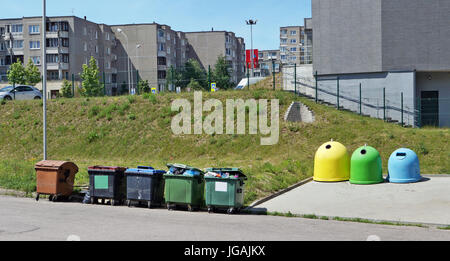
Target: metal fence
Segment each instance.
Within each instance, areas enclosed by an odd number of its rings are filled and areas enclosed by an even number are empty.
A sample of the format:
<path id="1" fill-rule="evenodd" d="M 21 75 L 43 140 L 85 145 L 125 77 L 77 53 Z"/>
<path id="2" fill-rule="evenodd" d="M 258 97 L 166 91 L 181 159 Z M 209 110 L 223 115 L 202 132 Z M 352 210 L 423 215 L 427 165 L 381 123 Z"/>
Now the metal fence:
<path id="1" fill-rule="evenodd" d="M 431 98 L 417 97 L 412 93 L 395 92 L 389 91 L 381 85 L 377 88 L 365 88 L 364 84 L 348 84 L 342 85 L 341 80 L 337 77 L 332 78 L 319 79 L 313 74 L 312 67 L 304 67 L 292 65 L 285 65 L 283 68 L 283 89 L 286 91 L 292 91 L 300 95 L 311 98 L 318 102 L 334 106 L 338 109 L 354 112 L 358 114 L 375 118 L 382 119 L 388 122 L 397 123 L 403 126 L 419 127 L 432 126 L 437 127 L 450 126 L 450 98 Z"/>

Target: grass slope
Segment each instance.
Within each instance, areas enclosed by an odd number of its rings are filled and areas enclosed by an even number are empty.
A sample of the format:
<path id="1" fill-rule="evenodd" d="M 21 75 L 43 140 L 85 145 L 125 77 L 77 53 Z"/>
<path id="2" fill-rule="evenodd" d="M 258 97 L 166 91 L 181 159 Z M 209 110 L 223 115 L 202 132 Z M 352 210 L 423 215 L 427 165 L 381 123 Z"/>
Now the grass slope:
<path id="1" fill-rule="evenodd" d="M 215 93 L 203 93 L 203 100 L 213 98 L 221 100 L 225 104 L 225 99 L 275 98 L 280 100 L 280 142 L 273 146 L 260 146 L 260 135 L 194 135 L 174 136 L 171 130 L 171 119 L 177 113 L 171 111 L 171 103 L 174 99 L 183 98 L 193 101 L 193 93 L 152 95 L 133 97 L 118 97 L 63 99 L 48 101 L 48 150 L 50 159 L 74 161 L 80 168 L 80 172 L 77 176 L 76 183 L 82 185 L 88 184 L 87 167 L 93 165 L 109 165 L 131 167 L 139 165 L 149 165 L 166 170 L 165 164 L 171 162 L 184 163 L 201 168 L 210 167 L 241 167 L 249 177 L 246 189 L 246 199 L 247 203 L 293 184 L 313 175 L 313 161 L 315 152 L 320 145 L 332 139 L 344 143 L 351 152 L 366 143 L 378 149 L 382 154 L 385 173 L 388 158 L 393 151 L 400 147 L 409 147 L 418 152 L 423 173 L 449 173 L 449 129 L 406 129 L 374 119 L 364 118 L 348 112 L 342 112 L 284 92 L 259 89 L 250 91 L 231 91 Z M 42 158 L 42 101 L 18 101 L 0 104 L 0 187 L 30 192 L 35 191 L 34 164 Z M 282 117 L 293 100 L 301 100 L 314 111 L 316 116 L 316 124 L 293 123 L 285 123 Z"/>

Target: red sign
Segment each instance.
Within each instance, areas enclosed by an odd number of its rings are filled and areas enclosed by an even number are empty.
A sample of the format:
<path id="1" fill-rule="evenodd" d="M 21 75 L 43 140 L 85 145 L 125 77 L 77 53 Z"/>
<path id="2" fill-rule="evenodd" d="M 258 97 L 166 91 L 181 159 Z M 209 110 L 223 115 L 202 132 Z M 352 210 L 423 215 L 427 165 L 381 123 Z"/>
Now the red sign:
<path id="1" fill-rule="evenodd" d="M 259 68 L 259 51 L 260 50 L 257 49 L 253 50 L 253 68 Z M 247 68 L 251 68 L 251 58 L 250 56 L 251 50 L 246 50 L 246 62 Z"/>

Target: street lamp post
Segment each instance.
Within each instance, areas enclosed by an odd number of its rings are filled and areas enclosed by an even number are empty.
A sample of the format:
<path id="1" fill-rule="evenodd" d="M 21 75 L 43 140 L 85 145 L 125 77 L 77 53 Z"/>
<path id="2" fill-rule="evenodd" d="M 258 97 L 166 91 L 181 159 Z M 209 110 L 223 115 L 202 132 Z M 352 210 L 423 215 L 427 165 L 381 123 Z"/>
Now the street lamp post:
<path id="1" fill-rule="evenodd" d="M 47 88 L 46 84 L 47 80 L 47 74 L 46 51 L 46 0 L 43 0 L 43 6 L 42 29 L 42 55 L 42 65 L 43 77 L 42 81 L 43 99 L 43 160 L 47 160 L 47 117 L 46 113 L 47 99 Z"/>
<path id="2" fill-rule="evenodd" d="M 127 76 L 128 80 L 128 84 L 129 94 L 131 93 L 131 83 L 130 66 L 131 68 L 130 64 L 129 49 L 129 42 L 128 37 L 121 28 L 118 28 L 117 31 L 122 34 L 126 38 L 127 44 L 126 51 L 127 49 L 128 69 Z"/>
<path id="3" fill-rule="evenodd" d="M 139 79 L 138 74 L 139 76 L 137 67 L 139 63 L 138 62 L 138 49 L 141 48 L 142 45 L 141 44 L 137 44 L 136 47 L 135 52 L 136 50 L 136 72 L 137 70 L 136 77 L 136 86 L 134 90 L 134 93 L 136 93 Z M 134 85 L 134 81 L 132 77 L 132 85 Z"/>
<path id="4" fill-rule="evenodd" d="M 250 54 L 251 60 L 250 58 L 251 68 L 251 72 L 253 78 L 254 74 L 253 76 L 254 66 L 253 60 L 254 61 L 253 44 L 253 25 L 255 25 L 257 24 L 257 20 L 249 19 L 251 20 L 246 21 L 247 25 L 250 25 L 251 31 L 251 49 Z"/>

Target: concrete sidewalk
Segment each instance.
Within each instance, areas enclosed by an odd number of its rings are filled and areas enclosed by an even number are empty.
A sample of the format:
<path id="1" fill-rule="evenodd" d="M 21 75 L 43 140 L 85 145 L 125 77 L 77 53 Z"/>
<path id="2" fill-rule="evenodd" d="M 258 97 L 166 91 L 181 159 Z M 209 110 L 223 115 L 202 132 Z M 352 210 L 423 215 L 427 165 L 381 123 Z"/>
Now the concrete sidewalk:
<path id="1" fill-rule="evenodd" d="M 362 218 L 375 220 L 450 225 L 450 177 L 438 176 L 428 176 L 422 182 L 410 184 L 398 184 L 386 183 L 374 185 L 353 185 L 347 182 L 337 183 L 323 183 L 311 182 L 255 207 L 259 209 L 266 209 L 270 212 L 276 212 L 298 214 L 313 214 L 321 216 L 355 218 Z"/>

